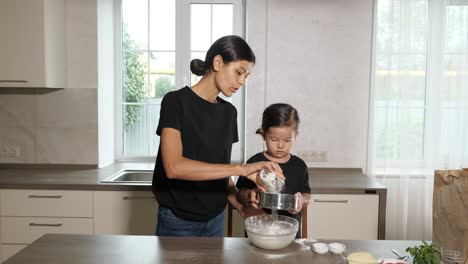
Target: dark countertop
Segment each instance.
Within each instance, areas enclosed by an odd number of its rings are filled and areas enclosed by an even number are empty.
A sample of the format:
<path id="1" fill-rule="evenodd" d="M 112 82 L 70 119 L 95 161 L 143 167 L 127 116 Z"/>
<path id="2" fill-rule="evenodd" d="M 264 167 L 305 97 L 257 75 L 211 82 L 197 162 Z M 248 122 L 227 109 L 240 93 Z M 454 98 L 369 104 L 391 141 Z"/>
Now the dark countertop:
<path id="1" fill-rule="evenodd" d="M 5 264 L 21 264 L 25 263 L 46 264 L 62 263 L 73 264 L 96 263 L 105 264 L 142 263 L 188 263 L 192 264 L 203 263 L 288 263 L 319 263 L 323 264 L 334 263 L 339 263 L 340 256 L 329 253 L 322 255 L 315 254 L 310 247 L 313 241 L 303 240 L 296 240 L 284 249 L 274 251 L 264 250 L 256 247 L 245 238 L 228 238 L 164 237 L 148 236 L 58 235 L 46 234 L 5 262 Z M 376 257 L 395 258 L 390 249 L 395 249 L 404 254 L 407 247 L 422 244 L 418 241 L 394 241 L 386 240 L 372 241 L 350 240 L 335 240 L 346 245 L 347 252 L 360 251 L 368 251 Z M 318 242 L 333 242 L 324 240 Z"/>
<path id="2" fill-rule="evenodd" d="M 360 169 L 344 168 L 309 168 L 309 183 L 313 194 L 338 193 L 335 191 L 339 190 L 339 193 L 378 193 L 384 191 L 386 192 L 386 187 L 363 174 Z"/>
<path id="3" fill-rule="evenodd" d="M 141 170 L 153 170 L 155 164 L 151 163 L 115 163 L 100 169 L 57 169 L 52 167 L 48 168 L 31 168 L 27 166 L 22 167 L 18 165 L 16 168 L 0 168 L 0 189 L 50 189 L 73 190 L 119 190 L 123 191 L 127 190 L 150 191 L 151 187 L 150 184 L 129 184 L 101 183 L 100 181 L 109 177 L 124 169 Z M 310 184 L 313 194 L 328 193 L 379 193 L 387 190 L 384 186 L 376 182 L 372 179 L 363 175 L 360 169 L 339 169 L 311 168 L 309 171 Z"/>
<path id="4" fill-rule="evenodd" d="M 78 190 L 106 190 L 125 191 L 129 190 L 138 191 L 151 191 L 151 184 L 134 184 L 128 183 L 124 184 L 108 183 L 99 182 L 125 169 L 136 170 L 154 170 L 154 164 L 150 163 L 115 163 L 100 169 L 63 168 L 57 169 L 52 167 L 48 168 L 29 168 L 29 166 L 24 166 L 24 168 L 4 168 L 0 169 L 0 189 L 23 189 Z"/>

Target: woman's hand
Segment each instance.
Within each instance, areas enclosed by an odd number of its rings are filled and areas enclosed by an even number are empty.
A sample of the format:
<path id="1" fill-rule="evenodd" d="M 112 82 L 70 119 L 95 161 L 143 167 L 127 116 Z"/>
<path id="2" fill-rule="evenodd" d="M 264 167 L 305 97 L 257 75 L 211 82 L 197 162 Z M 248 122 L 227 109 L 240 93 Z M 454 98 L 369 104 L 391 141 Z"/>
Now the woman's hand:
<path id="1" fill-rule="evenodd" d="M 269 172 L 273 172 L 280 178 L 284 180 L 285 178 L 283 174 L 282 170 L 278 164 L 273 162 L 269 162 L 261 161 L 263 162 L 259 162 L 242 165 L 242 172 L 240 176 L 244 176 L 248 178 L 250 180 L 256 183 L 258 187 L 261 191 L 266 191 L 266 189 L 261 182 L 259 173 L 262 169 L 266 169 Z"/>
<path id="2" fill-rule="evenodd" d="M 300 192 L 296 192 L 298 193 L 295 193 L 295 195 L 297 198 L 298 204 L 297 202 L 297 207 L 295 211 L 287 211 L 292 214 L 297 214 L 301 212 L 304 204 L 304 199 L 301 193 Z"/>

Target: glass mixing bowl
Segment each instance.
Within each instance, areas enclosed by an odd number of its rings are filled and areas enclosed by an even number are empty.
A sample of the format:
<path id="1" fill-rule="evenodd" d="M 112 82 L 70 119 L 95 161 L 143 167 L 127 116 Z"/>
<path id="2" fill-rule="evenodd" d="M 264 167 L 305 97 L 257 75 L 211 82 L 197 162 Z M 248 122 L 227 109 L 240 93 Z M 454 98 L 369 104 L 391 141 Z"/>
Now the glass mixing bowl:
<path id="1" fill-rule="evenodd" d="M 264 249 L 273 250 L 280 249 L 286 247 L 294 240 L 299 227 L 298 221 L 291 217 L 279 215 L 258 215 L 256 216 L 252 216 L 245 219 L 245 228 L 249 240 L 256 246 Z"/>

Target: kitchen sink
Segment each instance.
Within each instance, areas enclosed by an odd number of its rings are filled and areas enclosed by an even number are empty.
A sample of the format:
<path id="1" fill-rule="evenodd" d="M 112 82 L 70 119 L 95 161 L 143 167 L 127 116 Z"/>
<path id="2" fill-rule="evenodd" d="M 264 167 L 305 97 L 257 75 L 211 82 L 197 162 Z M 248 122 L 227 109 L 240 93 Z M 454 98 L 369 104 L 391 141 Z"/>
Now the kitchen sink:
<path id="1" fill-rule="evenodd" d="M 101 181 L 103 183 L 131 183 L 146 184 L 150 184 L 152 183 L 153 171 L 151 170 L 123 170 Z"/>

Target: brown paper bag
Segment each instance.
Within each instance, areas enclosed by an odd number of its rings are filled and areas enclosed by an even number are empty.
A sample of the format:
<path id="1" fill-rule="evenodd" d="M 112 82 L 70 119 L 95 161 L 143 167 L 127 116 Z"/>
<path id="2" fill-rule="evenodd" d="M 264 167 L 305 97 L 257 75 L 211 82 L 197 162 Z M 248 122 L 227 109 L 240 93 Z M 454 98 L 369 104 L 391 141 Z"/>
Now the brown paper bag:
<path id="1" fill-rule="evenodd" d="M 454 250 L 465 253 L 463 254 L 468 261 L 468 172 L 468 168 L 461 170 L 436 170 L 434 177 L 433 208 L 433 242 L 439 247 L 446 250 Z"/>

